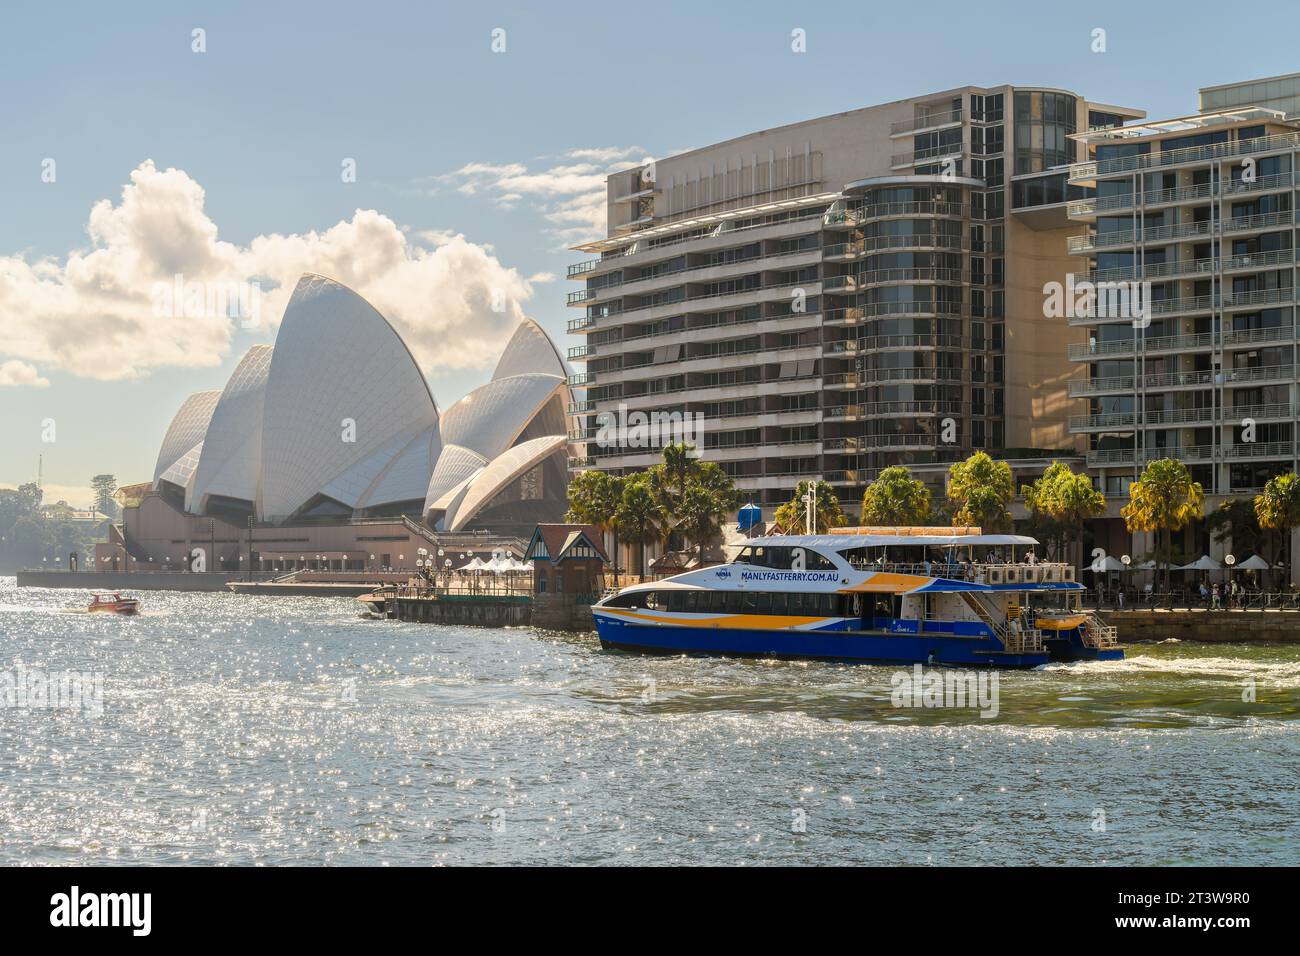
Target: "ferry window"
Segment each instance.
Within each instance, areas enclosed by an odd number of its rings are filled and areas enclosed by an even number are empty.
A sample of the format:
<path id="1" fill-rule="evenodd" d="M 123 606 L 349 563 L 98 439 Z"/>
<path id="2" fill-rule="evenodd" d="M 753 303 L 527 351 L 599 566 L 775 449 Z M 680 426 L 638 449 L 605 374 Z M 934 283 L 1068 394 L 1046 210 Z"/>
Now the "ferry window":
<path id="1" fill-rule="evenodd" d="M 694 591 L 685 592 L 686 605 L 684 609 L 691 612 L 696 612 L 699 608 L 699 604 L 700 592 Z"/>
<path id="2" fill-rule="evenodd" d="M 742 610 L 747 613 L 754 613 L 757 609 L 757 597 L 755 592 L 740 592 Z"/>
<path id="3" fill-rule="evenodd" d="M 652 591 L 650 592 L 644 592 L 645 602 L 645 608 L 652 610 L 666 610 L 662 595 L 657 592 Z"/>
<path id="4" fill-rule="evenodd" d="M 678 612 L 685 610 L 685 596 L 684 592 L 678 591 L 668 591 L 664 596 L 664 604 L 669 611 Z"/>
<path id="5" fill-rule="evenodd" d="M 772 609 L 772 594 L 768 592 L 757 592 L 755 595 L 755 612 L 762 614 L 771 613 Z"/>
<path id="6" fill-rule="evenodd" d="M 715 591 L 708 594 L 710 610 L 721 611 L 726 610 L 728 603 L 728 592 Z"/>
<path id="7" fill-rule="evenodd" d="M 617 595 L 608 601 L 606 605 L 612 607 L 631 608 L 644 606 L 644 599 L 646 596 L 644 592 L 631 592 Z"/>
<path id="8" fill-rule="evenodd" d="M 734 558 L 732 563 L 753 563 L 753 553 L 754 549 L 751 547 L 746 547 Z"/>

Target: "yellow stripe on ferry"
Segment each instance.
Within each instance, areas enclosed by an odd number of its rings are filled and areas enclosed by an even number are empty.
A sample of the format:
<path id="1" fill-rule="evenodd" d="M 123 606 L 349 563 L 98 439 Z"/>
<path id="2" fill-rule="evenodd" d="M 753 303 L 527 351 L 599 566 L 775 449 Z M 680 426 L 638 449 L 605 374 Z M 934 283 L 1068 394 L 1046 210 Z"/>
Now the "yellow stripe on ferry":
<path id="1" fill-rule="evenodd" d="M 758 614 L 723 615 L 714 617 L 673 617 L 622 608 L 600 607 L 594 610 L 602 613 L 615 614 L 638 620 L 692 627 L 756 628 L 765 629 L 777 629 L 796 628 L 829 620 L 825 617 L 818 617 Z"/>
<path id="2" fill-rule="evenodd" d="M 886 572 L 879 572 L 873 574 L 863 582 L 849 587 L 840 589 L 840 593 L 851 593 L 855 592 L 899 594 L 933 582 L 934 578 L 915 575 Z"/>

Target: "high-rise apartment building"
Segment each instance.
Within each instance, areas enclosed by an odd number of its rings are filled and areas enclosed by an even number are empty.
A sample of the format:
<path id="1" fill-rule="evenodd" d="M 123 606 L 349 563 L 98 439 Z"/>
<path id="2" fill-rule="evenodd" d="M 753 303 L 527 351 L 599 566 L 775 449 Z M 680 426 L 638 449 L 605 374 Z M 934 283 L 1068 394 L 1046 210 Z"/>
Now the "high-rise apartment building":
<path id="1" fill-rule="evenodd" d="M 1200 113 L 1168 120 L 1084 132 L 1075 137 L 1088 152 L 1069 172 L 1069 182 L 1093 194 L 1069 205 L 1069 216 L 1087 228 L 1069 241 L 1079 278 L 1105 283 L 1149 283 L 1150 306 L 1142 316 L 1083 314 L 1067 321 L 1087 330 L 1087 340 L 1069 345 L 1070 358 L 1087 370 L 1087 378 L 1070 380 L 1069 395 L 1085 399 L 1088 407 L 1070 419 L 1070 431 L 1087 437 L 1087 460 L 1101 489 L 1120 497 L 1148 460 L 1167 457 L 1183 459 L 1207 493 L 1207 511 L 1219 497 L 1258 490 L 1273 474 L 1295 468 L 1300 379 L 1296 353 L 1296 165 L 1300 150 L 1300 74 L 1296 75 L 1202 89 Z"/>
<path id="2" fill-rule="evenodd" d="M 1089 193 L 1067 180 L 1066 166 L 1086 158 L 1073 134 L 1144 117 L 1138 110 L 1092 104 L 1067 90 L 999 86 L 962 88 L 760 131 L 608 177 L 608 237 L 576 247 L 595 256 L 568 269 L 584 285 L 568 299 L 582 313 L 568 325 L 584 342 L 568 351 L 586 370 L 575 376 L 576 466 L 632 472 L 658 460 L 658 449 L 596 441 L 604 416 L 631 412 L 703 415 L 705 456 L 722 464 L 748 499 L 770 508 L 787 500 L 798 479 L 821 475 L 852 508 L 866 483 L 887 464 L 906 463 L 940 487 L 947 464 L 980 448 L 1006 460 L 1082 451 L 1083 435 L 1070 429 L 1071 416 L 1086 409 L 1067 384 L 1083 372 L 1065 356 L 1071 341 L 1087 346 L 1084 329 L 1044 317 L 1043 284 L 1063 278 L 1075 262 L 1066 244 L 1077 228 L 1066 215 L 1066 203 Z"/>

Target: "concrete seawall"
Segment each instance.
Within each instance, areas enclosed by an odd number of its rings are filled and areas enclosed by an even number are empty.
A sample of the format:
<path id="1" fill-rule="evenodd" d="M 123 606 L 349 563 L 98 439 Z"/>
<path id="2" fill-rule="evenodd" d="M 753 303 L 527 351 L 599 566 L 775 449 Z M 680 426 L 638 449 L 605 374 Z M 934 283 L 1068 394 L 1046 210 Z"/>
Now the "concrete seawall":
<path id="1" fill-rule="evenodd" d="M 527 626 L 531 620 L 531 598 L 519 596 L 460 595 L 435 595 L 426 597 L 391 597 L 385 603 L 385 616 L 391 619 L 414 622 L 492 627 Z"/>
<path id="2" fill-rule="evenodd" d="M 247 574 L 216 572 L 195 573 L 148 571 L 118 572 L 84 571 L 18 571 L 17 586 L 22 587 L 115 590 L 129 591 L 152 590 L 215 592 L 229 593 L 226 584 L 230 581 L 246 580 Z"/>
<path id="3" fill-rule="evenodd" d="M 1300 611 L 1276 611 L 1131 610 L 1104 612 L 1104 621 L 1117 627 L 1120 644 L 1151 642 L 1173 639 L 1211 643 L 1300 643 Z"/>

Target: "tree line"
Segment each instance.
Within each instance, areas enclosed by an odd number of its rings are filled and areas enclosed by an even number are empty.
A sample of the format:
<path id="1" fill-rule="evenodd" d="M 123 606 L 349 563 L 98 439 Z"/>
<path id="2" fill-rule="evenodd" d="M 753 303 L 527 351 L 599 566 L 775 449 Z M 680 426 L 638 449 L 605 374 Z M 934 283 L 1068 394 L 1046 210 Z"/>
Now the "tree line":
<path id="1" fill-rule="evenodd" d="M 639 572 L 645 574 L 645 548 L 654 541 L 666 544 L 675 531 L 696 549 L 702 562 L 705 546 L 721 537 L 721 528 L 741 498 L 731 479 L 716 462 L 701 461 L 692 445 L 683 443 L 664 446 L 662 463 L 624 477 L 590 469 L 575 476 L 569 487 L 569 520 L 586 522 L 613 536 L 616 555 L 619 541 L 636 546 Z M 905 466 L 886 467 L 864 490 L 858 524 L 884 527 L 925 525 L 978 526 L 986 533 L 1009 533 L 1016 528 L 1009 506 L 1018 492 L 1009 463 L 980 452 L 950 466 L 942 499 L 935 501 L 930 488 Z M 1172 534 L 1203 518 L 1204 490 L 1179 459 L 1152 460 L 1128 489 L 1128 500 L 1120 512 L 1128 531 L 1154 533 L 1157 545 L 1151 555 L 1168 588 L 1173 553 Z M 1066 463 L 1053 462 L 1037 480 L 1019 487 L 1028 515 L 1020 530 L 1042 542 L 1045 557 L 1064 560 L 1071 545 L 1083 546 L 1087 522 L 1106 514 L 1106 499 L 1086 473 L 1073 471 Z M 1254 499 L 1225 501 L 1206 521 L 1217 542 L 1231 538 L 1237 550 L 1259 552 L 1272 535 L 1278 537 L 1288 571 L 1291 565 L 1290 532 L 1300 525 L 1300 477 L 1290 472 L 1273 477 Z M 775 528 L 796 535 L 807 530 L 808 492 L 813 496 L 813 534 L 848 525 L 849 518 L 830 485 L 821 480 L 800 480 L 790 500 L 775 510 Z"/>
<path id="2" fill-rule="evenodd" d="M 65 501 L 42 509 L 43 491 L 34 481 L 20 485 L 15 489 L 0 489 L 0 571 L 11 573 L 23 568 L 64 566 L 69 554 L 76 552 L 83 567 L 92 553 L 98 530 L 71 521 L 72 508 Z"/>

